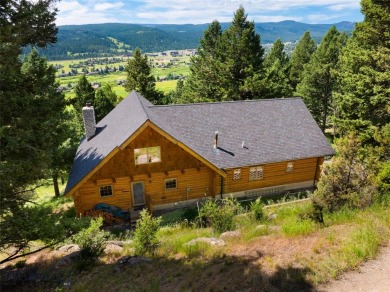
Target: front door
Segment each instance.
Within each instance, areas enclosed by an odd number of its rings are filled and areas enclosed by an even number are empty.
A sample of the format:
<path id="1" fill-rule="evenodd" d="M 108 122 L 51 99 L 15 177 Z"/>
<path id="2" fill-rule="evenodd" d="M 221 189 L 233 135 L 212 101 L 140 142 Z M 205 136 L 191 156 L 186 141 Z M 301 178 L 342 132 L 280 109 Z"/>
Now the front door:
<path id="1" fill-rule="evenodd" d="M 141 182 L 133 182 L 131 183 L 132 187 L 133 205 L 134 206 L 146 205 L 145 204 L 145 197 L 144 188 L 144 184 L 141 180 Z"/>

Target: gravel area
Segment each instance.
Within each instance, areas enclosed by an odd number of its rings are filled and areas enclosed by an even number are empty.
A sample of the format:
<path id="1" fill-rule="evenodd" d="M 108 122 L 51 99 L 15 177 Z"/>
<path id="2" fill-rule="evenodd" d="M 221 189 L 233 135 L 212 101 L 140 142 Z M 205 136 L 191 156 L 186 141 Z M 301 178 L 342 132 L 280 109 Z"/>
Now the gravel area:
<path id="1" fill-rule="evenodd" d="M 383 248 L 377 258 L 367 262 L 360 266 L 358 270 L 345 273 L 338 280 L 334 280 L 324 285 L 319 287 L 319 291 L 328 292 L 348 292 L 352 291 L 355 292 L 359 291 L 370 292 L 390 292 L 390 246 L 388 246 Z"/>

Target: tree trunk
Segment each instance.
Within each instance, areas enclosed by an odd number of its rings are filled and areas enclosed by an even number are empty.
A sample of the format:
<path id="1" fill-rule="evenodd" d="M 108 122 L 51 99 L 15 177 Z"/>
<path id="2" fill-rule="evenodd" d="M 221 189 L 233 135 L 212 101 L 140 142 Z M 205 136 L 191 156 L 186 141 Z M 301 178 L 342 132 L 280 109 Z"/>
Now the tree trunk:
<path id="1" fill-rule="evenodd" d="M 58 176 L 57 174 L 53 174 L 52 176 L 54 189 L 55 195 L 55 197 L 59 197 L 60 196 L 60 192 L 58 182 Z"/>

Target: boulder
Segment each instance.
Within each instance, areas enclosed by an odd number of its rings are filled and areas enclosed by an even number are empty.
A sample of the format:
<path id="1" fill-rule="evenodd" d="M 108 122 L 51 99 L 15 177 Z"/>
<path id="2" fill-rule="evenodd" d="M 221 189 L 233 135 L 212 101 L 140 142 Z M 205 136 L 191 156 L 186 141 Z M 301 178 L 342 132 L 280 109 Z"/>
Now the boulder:
<path id="1" fill-rule="evenodd" d="M 267 220 L 275 220 L 277 218 L 277 214 L 275 213 L 271 214 L 267 217 Z"/>
<path id="2" fill-rule="evenodd" d="M 239 230 L 234 230 L 236 231 L 229 231 L 225 232 L 220 235 L 220 239 L 226 240 L 229 239 L 238 238 L 242 235 L 241 234 Z"/>
<path id="3" fill-rule="evenodd" d="M 123 251 L 123 247 L 120 245 L 115 244 L 111 243 L 107 243 L 109 244 L 106 244 L 104 251 L 104 253 L 108 254 L 109 253 L 121 253 Z"/>
<path id="4" fill-rule="evenodd" d="M 80 251 L 76 251 L 71 253 L 67 255 L 66 255 L 59 260 L 56 264 L 56 268 L 58 268 L 70 265 L 71 264 L 77 259 L 80 257 L 81 252 Z"/>
<path id="5" fill-rule="evenodd" d="M 117 262 L 114 269 L 115 272 L 120 272 L 123 267 L 126 266 L 133 266 L 142 263 L 150 263 L 153 261 L 149 258 L 148 258 L 141 256 L 126 256 L 121 258 L 117 261 Z"/>
<path id="6" fill-rule="evenodd" d="M 200 243 L 204 243 L 208 244 L 212 246 L 216 246 L 221 247 L 226 245 L 225 241 L 221 239 L 216 238 L 212 238 L 202 237 L 201 238 L 197 238 L 190 241 L 184 244 L 187 245 L 194 245 L 199 242 Z"/>
<path id="7" fill-rule="evenodd" d="M 80 247 L 76 244 L 67 244 L 69 245 L 65 245 L 58 248 L 58 251 L 66 253 L 72 253 L 80 251 Z"/>

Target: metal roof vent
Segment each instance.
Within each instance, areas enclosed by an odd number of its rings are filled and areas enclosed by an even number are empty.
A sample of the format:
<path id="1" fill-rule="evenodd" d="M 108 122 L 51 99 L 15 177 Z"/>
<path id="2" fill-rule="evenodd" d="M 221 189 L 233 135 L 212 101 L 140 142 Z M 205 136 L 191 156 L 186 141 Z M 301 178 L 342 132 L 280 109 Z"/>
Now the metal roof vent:
<path id="1" fill-rule="evenodd" d="M 215 132 L 214 148 L 215 149 L 219 148 L 218 147 L 218 131 Z"/>

